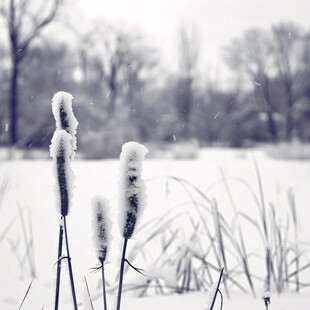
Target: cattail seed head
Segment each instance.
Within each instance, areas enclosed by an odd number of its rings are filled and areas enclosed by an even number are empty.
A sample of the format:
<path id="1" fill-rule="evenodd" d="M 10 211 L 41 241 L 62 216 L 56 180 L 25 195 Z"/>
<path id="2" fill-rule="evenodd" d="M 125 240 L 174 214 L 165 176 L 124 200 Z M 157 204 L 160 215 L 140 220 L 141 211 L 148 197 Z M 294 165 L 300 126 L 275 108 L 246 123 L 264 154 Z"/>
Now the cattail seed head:
<path id="1" fill-rule="evenodd" d="M 54 173 L 57 180 L 55 188 L 55 191 L 57 199 L 57 209 L 60 205 L 60 214 L 63 216 L 67 216 L 69 212 L 71 201 L 73 182 L 74 175 L 71 169 L 71 162 L 70 157 L 72 153 L 72 136 L 64 130 L 60 130 L 54 132 L 50 147 L 50 155 L 53 159 L 54 167 Z"/>
<path id="2" fill-rule="evenodd" d="M 146 202 L 146 187 L 144 182 L 141 177 L 142 167 L 142 163 L 148 151 L 146 147 L 136 142 L 128 142 L 123 145 L 120 157 L 120 170 L 121 168 L 120 177 L 120 228 L 124 238 L 127 239 L 131 238 L 138 220 L 144 209 Z"/>
<path id="3" fill-rule="evenodd" d="M 102 263 L 105 261 L 110 245 L 112 237 L 111 232 L 111 221 L 109 215 L 109 204 L 108 200 L 103 197 L 98 195 L 93 197 L 91 202 L 92 208 L 93 213 L 92 226 L 94 230 L 93 240 L 97 254 L 99 259 Z"/>
<path id="4" fill-rule="evenodd" d="M 72 153 L 71 157 L 74 158 L 75 152 L 77 148 L 77 142 L 76 137 L 78 122 L 74 115 L 72 107 L 72 102 L 73 96 L 69 93 L 62 91 L 56 93 L 53 97 L 52 102 L 52 110 L 56 123 L 56 130 L 64 130 L 69 133 L 72 137 Z"/>
<path id="5" fill-rule="evenodd" d="M 270 307 L 269 306 L 271 302 L 271 295 L 269 291 L 265 291 L 262 297 L 262 298 L 266 307 Z"/>

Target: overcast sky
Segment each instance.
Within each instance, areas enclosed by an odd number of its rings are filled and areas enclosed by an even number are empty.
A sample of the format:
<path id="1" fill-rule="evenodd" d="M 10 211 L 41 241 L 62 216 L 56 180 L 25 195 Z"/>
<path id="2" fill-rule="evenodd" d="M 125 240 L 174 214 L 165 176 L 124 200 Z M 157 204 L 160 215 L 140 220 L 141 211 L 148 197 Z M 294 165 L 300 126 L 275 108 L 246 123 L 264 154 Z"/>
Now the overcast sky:
<path id="1" fill-rule="evenodd" d="M 310 30 L 310 0 L 191 0 L 111 0 L 79 0 L 79 6 L 87 17 L 96 18 L 101 17 L 107 21 L 122 23 L 131 23 L 142 29 L 145 33 L 154 39 L 154 43 L 163 51 L 165 62 L 173 68 L 176 66 L 176 43 L 177 31 L 181 24 L 195 22 L 201 35 L 202 47 L 202 66 L 213 74 L 224 74 L 224 67 L 221 63 L 221 55 L 223 46 L 227 45 L 233 37 L 240 36 L 246 28 L 257 26 L 267 28 L 272 24 L 281 21 L 293 21 Z"/>

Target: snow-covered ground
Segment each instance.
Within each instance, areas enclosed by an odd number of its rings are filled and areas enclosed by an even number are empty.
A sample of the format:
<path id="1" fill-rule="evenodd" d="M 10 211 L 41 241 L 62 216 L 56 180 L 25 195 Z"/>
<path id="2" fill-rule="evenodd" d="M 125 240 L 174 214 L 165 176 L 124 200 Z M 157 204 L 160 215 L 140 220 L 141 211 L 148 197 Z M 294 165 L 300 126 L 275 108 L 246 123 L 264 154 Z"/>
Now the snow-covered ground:
<path id="1" fill-rule="evenodd" d="M 0 163 L 1 178 L 5 175 L 10 179 L 0 211 L 0 309 L 17 309 L 21 302 L 32 279 L 29 270 L 35 271 L 37 277 L 32 284 L 22 309 L 52 309 L 55 281 L 59 216 L 56 211 L 52 167 L 51 161 L 13 161 Z M 277 161 L 269 159 L 262 152 L 219 150 L 203 150 L 198 159 L 191 160 L 155 159 L 146 160 L 143 171 L 144 178 L 148 180 L 148 203 L 141 224 L 149 219 L 160 215 L 168 209 L 188 200 L 187 192 L 176 182 L 166 182 L 166 176 L 174 176 L 186 179 L 212 198 L 216 198 L 220 211 L 228 218 L 234 215 L 221 181 L 224 174 L 228 181 L 236 206 L 241 210 L 254 217 L 258 216 L 258 212 L 254 205 L 252 196 L 242 183 L 236 181 L 235 177 L 243 180 L 258 194 L 258 186 L 253 161 L 255 156 L 262 177 L 266 204 L 272 202 L 275 206 L 278 214 L 282 214 L 284 219 L 289 210 L 287 199 L 287 189 L 293 188 L 301 226 L 300 240 L 310 241 L 310 227 L 308 223 L 310 214 L 310 161 Z M 100 273 L 91 273 L 90 268 L 95 267 L 97 263 L 91 239 L 92 232 L 91 223 L 91 197 L 96 194 L 102 194 L 110 200 L 114 222 L 112 252 L 106 268 L 110 283 L 114 281 L 115 267 L 118 263 L 120 244 L 117 215 L 119 164 L 118 160 L 90 161 L 76 161 L 71 165 L 76 175 L 73 205 L 67 221 L 73 269 L 76 283 L 78 300 L 82 303 L 81 308 L 87 309 L 87 296 L 85 286 L 84 275 L 87 279 L 95 309 L 103 308 L 100 293 Z M 123 309 L 186 309 L 190 307 L 197 310 L 205 308 L 205 292 L 182 295 L 148 297 L 139 299 L 125 294 L 123 298 Z M 301 295 L 287 293 L 280 296 L 273 296 L 270 309 L 306 309 L 310 302 L 310 298 L 302 292 Z M 249 295 L 240 295 L 236 292 L 229 301 L 224 294 L 224 309 L 265 309 L 261 298 L 254 299 Z M 61 309 L 72 309 L 67 271 L 64 271 L 61 286 Z M 258 244 L 254 235 L 246 234 L 249 250 L 257 250 Z M 140 239 L 138 235 L 135 240 L 129 242 L 129 248 Z M 26 249 L 25 244 L 30 244 L 33 235 L 33 247 Z M 263 293 L 262 288 L 257 288 L 257 294 Z M 115 296 L 110 295 L 111 305 Z M 31 255 L 31 260 L 27 260 L 27 255 Z M 27 233 L 25 241 L 24 229 Z"/>

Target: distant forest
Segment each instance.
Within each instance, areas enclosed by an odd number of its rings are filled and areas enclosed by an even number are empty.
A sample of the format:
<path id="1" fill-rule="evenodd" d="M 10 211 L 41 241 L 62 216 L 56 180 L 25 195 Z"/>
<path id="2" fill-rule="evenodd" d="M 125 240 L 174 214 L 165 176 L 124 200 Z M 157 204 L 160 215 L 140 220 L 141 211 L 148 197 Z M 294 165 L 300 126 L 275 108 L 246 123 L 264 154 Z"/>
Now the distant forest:
<path id="1" fill-rule="evenodd" d="M 162 64 L 159 50 L 149 42 L 143 33 L 104 23 L 94 25 L 91 31 L 82 35 L 75 31 L 74 42 L 61 42 L 42 31 L 53 23 L 62 5 L 58 0 L 50 8 L 40 15 L 33 14 L 33 23 L 26 23 L 28 6 L 18 5 L 20 1 L 15 1 L 16 7 L 6 6 L 0 7 L 3 28 L 1 36 L 7 36 L 7 44 L 0 44 L 0 146 L 12 145 L 21 148 L 46 148 L 50 143 L 55 124 L 51 111 L 51 100 L 54 93 L 60 90 L 69 91 L 74 97 L 74 111 L 80 123 L 78 130 L 79 150 L 91 159 L 118 155 L 121 144 L 132 139 L 143 142 L 163 142 L 195 140 L 202 146 L 217 144 L 232 147 L 248 146 L 260 142 L 275 142 L 297 140 L 310 141 L 310 32 L 291 22 L 277 24 L 269 29 L 249 29 L 223 47 L 223 61 L 233 74 L 229 88 L 203 75 L 199 69 L 199 60 L 204 57 L 200 47 L 198 31 L 195 27 L 184 27 L 179 30 L 178 51 L 179 71 L 173 74 Z"/>

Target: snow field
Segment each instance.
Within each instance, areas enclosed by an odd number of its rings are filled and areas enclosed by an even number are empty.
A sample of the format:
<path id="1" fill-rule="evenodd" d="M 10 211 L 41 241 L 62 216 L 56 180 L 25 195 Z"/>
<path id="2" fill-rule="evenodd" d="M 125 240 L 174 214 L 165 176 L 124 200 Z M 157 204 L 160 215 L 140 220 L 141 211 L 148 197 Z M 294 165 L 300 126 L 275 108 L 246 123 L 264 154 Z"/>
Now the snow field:
<path id="1" fill-rule="evenodd" d="M 54 180 L 51 161 L 17 161 L 3 163 L 0 167 L 1 177 L 6 172 L 10 180 L 0 211 L 0 225 L 4 228 L 13 220 L 13 224 L 0 244 L 1 251 L 0 260 L 1 265 L 0 272 L 1 286 L 0 309 L 17 309 L 32 278 L 29 273 L 28 259 L 23 258 L 26 252 L 18 206 L 22 209 L 29 240 L 31 235 L 29 227 L 32 222 L 33 249 L 37 278 L 33 283 L 22 310 L 38 308 L 52 309 L 56 270 L 54 266 L 57 258 L 57 250 L 59 217 L 54 208 L 56 198 L 53 191 Z M 254 217 L 258 216 L 252 197 L 241 183 L 232 178 L 237 177 L 245 181 L 257 193 L 257 182 L 250 154 L 237 158 L 230 154 L 228 158 L 218 153 L 213 160 L 201 158 L 197 160 L 145 160 L 142 177 L 147 180 L 148 203 L 140 223 L 141 226 L 149 219 L 160 215 L 172 207 L 189 200 L 188 196 L 179 183 L 170 180 L 167 185 L 164 175 L 175 176 L 186 179 L 217 200 L 219 209 L 230 219 L 234 214 L 220 180 L 222 176 L 221 168 L 229 183 L 235 202 L 239 209 Z M 118 225 L 118 192 L 119 162 L 114 159 L 104 161 L 72 161 L 72 169 L 76 175 L 72 207 L 67 220 L 73 269 L 79 302 L 85 299 L 85 291 L 84 276 L 86 276 L 91 294 L 97 308 L 101 306 L 100 285 L 100 275 L 91 273 L 90 268 L 97 266 L 97 259 L 91 239 L 93 232 L 91 225 L 91 197 L 96 194 L 102 194 L 110 201 L 112 218 L 114 223 L 112 232 L 113 238 L 109 263 L 105 268 L 109 284 L 114 283 L 119 263 L 121 238 Z M 288 213 L 287 189 L 293 187 L 300 222 L 303 229 L 300 233 L 300 240 L 310 240 L 310 229 L 308 224 L 310 198 L 308 194 L 310 186 L 310 162 L 287 162 L 270 160 L 262 156 L 257 159 L 262 178 L 266 203 L 273 202 L 278 213 L 284 216 Z M 161 296 L 139 299 L 124 295 L 122 305 L 124 309 L 142 308 L 155 309 L 188 308 L 203 309 L 206 302 L 206 293 L 192 293 L 188 295 Z M 309 297 L 287 294 L 272 297 L 270 309 L 278 309 L 304 308 L 309 302 Z M 224 308 L 239 309 L 247 308 L 256 309 L 263 309 L 263 302 L 259 298 L 254 300 L 249 296 L 234 295 L 230 302 L 224 295 Z M 63 309 L 71 309 L 71 299 L 66 267 L 64 262 L 60 301 Z M 249 229 L 245 234 L 249 251 L 261 251 L 254 232 Z M 130 253 L 136 243 L 144 239 L 137 231 L 136 237 L 128 243 Z M 134 271 L 129 271 L 128 279 L 137 277 Z M 114 296 L 108 294 L 112 304 Z M 137 265 L 142 268 L 147 266 Z"/>

